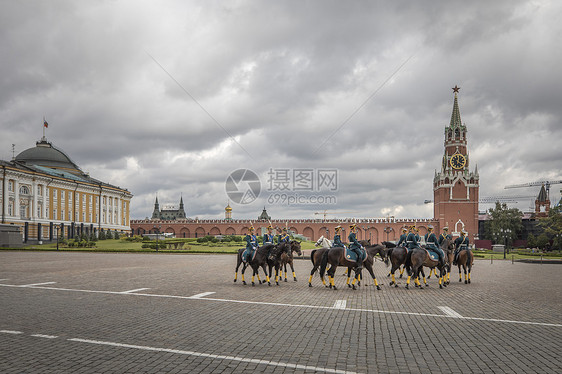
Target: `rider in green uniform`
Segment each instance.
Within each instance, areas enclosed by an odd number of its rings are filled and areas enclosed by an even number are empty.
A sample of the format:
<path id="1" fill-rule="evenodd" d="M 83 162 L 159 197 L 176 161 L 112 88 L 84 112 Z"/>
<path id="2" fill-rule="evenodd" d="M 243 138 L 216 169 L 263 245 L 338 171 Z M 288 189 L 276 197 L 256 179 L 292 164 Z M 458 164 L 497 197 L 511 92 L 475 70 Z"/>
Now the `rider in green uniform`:
<path id="1" fill-rule="evenodd" d="M 448 233 L 448 229 L 449 230 L 447 226 L 446 225 L 443 229 L 443 233 L 439 236 L 438 243 L 441 246 L 445 239 L 452 239 L 452 236 Z"/>
<path id="2" fill-rule="evenodd" d="M 274 237 L 272 232 L 273 228 L 270 224 L 268 227 L 267 225 L 267 233 L 264 234 L 263 239 L 263 245 L 270 244 L 274 244 Z"/>
<path id="3" fill-rule="evenodd" d="M 411 225 L 413 226 L 410 226 L 410 230 L 406 238 L 406 245 L 408 249 L 408 250 L 412 250 L 416 248 L 420 248 L 418 240 L 415 231 L 415 225 Z"/>
<path id="4" fill-rule="evenodd" d="M 249 226 L 248 233 L 245 238 L 246 244 L 247 242 L 245 253 L 243 260 L 247 262 L 251 260 L 253 256 L 254 252 L 258 247 L 258 243 L 256 235 L 254 234 L 254 230 L 255 230 L 253 226 Z"/>
<path id="5" fill-rule="evenodd" d="M 407 236 L 408 230 L 405 226 L 402 230 L 402 233 L 399 239 L 397 246 L 398 247 L 406 243 Z"/>
<path id="6" fill-rule="evenodd" d="M 349 246 L 350 250 L 351 250 L 357 254 L 357 267 L 359 271 L 362 267 L 362 264 L 365 257 L 364 254 L 364 250 L 361 244 L 357 241 L 356 236 L 356 224 L 352 224 L 351 226 L 350 224 L 350 233 L 348 238 L 349 242 Z"/>
<path id="7" fill-rule="evenodd" d="M 426 244 L 426 248 L 432 250 L 438 255 L 440 267 L 444 265 L 444 254 L 440 247 L 439 246 L 437 238 L 433 230 L 434 229 L 433 225 L 428 225 L 428 233 L 426 233 L 424 237 Z"/>
<path id="8" fill-rule="evenodd" d="M 459 253 L 463 250 L 468 249 L 469 244 L 469 240 L 467 236 L 467 232 L 463 229 L 461 232 L 461 237 L 460 237 L 455 240 L 455 248 L 453 265 L 457 265 L 457 261 Z"/>
<path id="9" fill-rule="evenodd" d="M 340 233 L 342 229 L 342 228 L 339 224 L 336 228 L 335 226 L 335 233 L 332 245 L 332 248 L 337 247 L 341 247 L 345 248 L 345 246 L 343 242 L 341 241 L 341 237 Z"/>
<path id="10" fill-rule="evenodd" d="M 290 237 L 288 233 L 286 232 L 288 231 L 286 227 L 282 229 L 283 233 L 283 234 L 278 235 L 278 244 L 285 242 L 289 243 L 290 241 Z"/>

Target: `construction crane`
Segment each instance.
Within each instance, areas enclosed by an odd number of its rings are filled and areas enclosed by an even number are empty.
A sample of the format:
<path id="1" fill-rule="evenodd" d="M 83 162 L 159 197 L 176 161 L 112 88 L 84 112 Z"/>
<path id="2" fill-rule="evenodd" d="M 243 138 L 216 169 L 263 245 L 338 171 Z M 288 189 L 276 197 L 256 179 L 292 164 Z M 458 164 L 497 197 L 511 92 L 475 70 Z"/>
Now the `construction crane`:
<path id="1" fill-rule="evenodd" d="M 334 211 L 329 211 L 325 210 L 322 212 L 316 212 L 313 214 L 318 215 L 323 215 L 323 220 L 325 221 L 328 213 L 333 214 L 350 213 L 357 213 L 354 211 L 349 211 L 345 212 L 338 211 L 340 212 Z"/>
<path id="2" fill-rule="evenodd" d="M 487 197 L 482 197 L 479 199 L 479 203 L 484 203 L 482 204 L 499 202 L 504 203 L 515 203 L 521 200 L 532 199 L 536 197 L 534 196 L 491 196 Z M 424 204 L 428 204 L 433 202 L 433 200 L 424 200 Z"/>
<path id="3" fill-rule="evenodd" d="M 512 188 L 531 187 L 544 185 L 547 195 L 547 197 L 550 201 L 549 195 L 550 185 L 554 184 L 558 184 L 562 183 L 562 180 L 556 180 L 552 181 L 547 180 L 543 180 L 539 181 L 521 184 L 509 185 L 504 187 L 505 189 Z"/>

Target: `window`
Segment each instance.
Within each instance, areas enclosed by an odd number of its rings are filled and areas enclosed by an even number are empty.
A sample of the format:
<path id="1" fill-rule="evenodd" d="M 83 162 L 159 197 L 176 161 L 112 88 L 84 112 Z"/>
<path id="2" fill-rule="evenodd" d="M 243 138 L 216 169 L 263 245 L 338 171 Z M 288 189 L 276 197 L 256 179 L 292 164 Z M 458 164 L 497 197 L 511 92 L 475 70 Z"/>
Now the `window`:
<path id="1" fill-rule="evenodd" d="M 24 195 L 28 195 L 30 194 L 29 189 L 27 186 L 23 185 L 20 188 L 19 193 Z"/>
<path id="2" fill-rule="evenodd" d="M 53 209 L 53 219 L 55 220 L 59 219 L 57 217 L 58 212 L 57 209 Z"/>
<path id="3" fill-rule="evenodd" d="M 65 210 L 62 210 L 61 213 L 61 220 L 65 220 Z"/>
<path id="4" fill-rule="evenodd" d="M 37 192 L 39 196 L 43 196 L 43 187 L 42 185 L 38 185 L 37 188 Z"/>
<path id="5" fill-rule="evenodd" d="M 10 201 L 8 205 L 8 215 L 11 216 L 13 215 L 13 202 Z"/>
<path id="6" fill-rule="evenodd" d="M 38 218 L 42 218 L 42 205 L 40 204 L 38 204 L 37 209 L 37 216 Z"/>
<path id="7" fill-rule="evenodd" d="M 61 192 L 61 200 L 64 200 L 65 198 L 65 192 L 63 189 Z"/>
<path id="8" fill-rule="evenodd" d="M 8 190 L 9 192 L 13 192 L 14 190 L 14 182 L 13 180 L 9 180 L 8 185 Z"/>
<path id="9" fill-rule="evenodd" d="M 53 201 L 56 202 L 58 198 L 58 190 L 54 189 L 53 190 Z"/>

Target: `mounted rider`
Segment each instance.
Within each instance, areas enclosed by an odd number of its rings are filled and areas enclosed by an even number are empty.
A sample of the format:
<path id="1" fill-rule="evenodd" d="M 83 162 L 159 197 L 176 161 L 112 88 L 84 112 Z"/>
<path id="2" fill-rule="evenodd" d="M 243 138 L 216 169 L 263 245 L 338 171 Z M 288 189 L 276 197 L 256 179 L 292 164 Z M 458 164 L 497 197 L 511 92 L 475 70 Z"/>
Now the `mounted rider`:
<path id="1" fill-rule="evenodd" d="M 439 246 L 442 246 L 443 242 L 447 239 L 451 240 L 452 238 L 448 231 L 449 229 L 446 225 L 443 229 L 443 233 L 439 236 L 438 242 Z"/>
<path id="2" fill-rule="evenodd" d="M 282 229 L 283 234 L 278 235 L 277 242 L 278 240 L 278 244 L 280 244 L 284 242 L 289 243 L 290 241 L 290 237 L 288 233 L 287 234 L 288 229 L 286 227 Z"/>
<path id="3" fill-rule="evenodd" d="M 434 226 L 432 225 L 428 225 L 428 233 L 426 233 L 424 237 L 426 244 L 426 249 L 430 250 L 434 252 L 438 255 L 439 261 L 439 265 L 442 266 L 444 265 L 444 254 L 442 250 L 439 245 L 438 240 L 434 232 L 433 233 Z"/>
<path id="4" fill-rule="evenodd" d="M 243 253 L 242 257 L 243 261 L 248 262 L 252 259 L 254 254 L 258 247 L 258 241 L 256 236 L 254 233 L 255 230 L 253 226 L 250 226 L 248 230 L 248 234 L 246 235 L 245 240 L 247 244 L 246 249 Z"/>
<path id="5" fill-rule="evenodd" d="M 345 246 L 343 242 L 341 240 L 341 234 L 342 228 L 339 224 L 336 228 L 335 226 L 335 233 L 333 241 L 332 248 L 337 247 L 341 247 L 345 248 Z"/>
<path id="6" fill-rule="evenodd" d="M 416 239 L 418 243 L 421 243 L 421 238 L 419 232 L 419 228 L 415 227 L 414 226 L 415 236 L 416 234 Z"/>
<path id="7" fill-rule="evenodd" d="M 366 252 L 361 244 L 357 241 L 356 236 L 356 224 L 352 224 L 351 226 L 350 224 L 350 233 L 348 238 L 349 242 L 349 249 L 356 253 L 357 255 L 357 266 L 358 270 L 361 270 L 363 261 L 366 257 Z"/>
<path id="8" fill-rule="evenodd" d="M 461 231 L 461 236 L 455 240 L 455 248 L 453 265 L 457 265 L 457 261 L 459 253 L 463 250 L 468 250 L 469 244 L 469 240 L 467 234 L 468 233 L 464 230 Z"/>
<path id="9" fill-rule="evenodd" d="M 267 231 L 263 236 L 263 245 L 270 244 L 274 244 L 274 237 L 272 232 L 273 228 L 271 225 L 268 225 L 267 227 Z"/>
<path id="10" fill-rule="evenodd" d="M 402 233 L 399 239 L 397 246 L 398 247 L 406 243 L 407 236 L 408 232 L 408 229 L 405 227 L 402 228 Z"/>
<path id="11" fill-rule="evenodd" d="M 410 228 L 409 232 L 406 238 L 406 246 L 408 249 L 408 251 L 412 250 L 416 248 L 420 248 L 419 242 L 417 238 L 417 236 L 415 232 L 415 225 L 411 225 Z"/>

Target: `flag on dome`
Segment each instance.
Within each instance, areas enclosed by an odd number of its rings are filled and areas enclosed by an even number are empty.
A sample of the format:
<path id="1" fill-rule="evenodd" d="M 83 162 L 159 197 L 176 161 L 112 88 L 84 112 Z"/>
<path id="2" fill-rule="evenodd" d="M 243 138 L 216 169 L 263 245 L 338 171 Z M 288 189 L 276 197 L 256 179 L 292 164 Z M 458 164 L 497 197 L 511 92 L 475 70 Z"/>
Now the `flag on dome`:
<path id="1" fill-rule="evenodd" d="M 45 119 L 44 121 L 44 127 L 47 128 L 48 128 L 48 123 Z"/>

